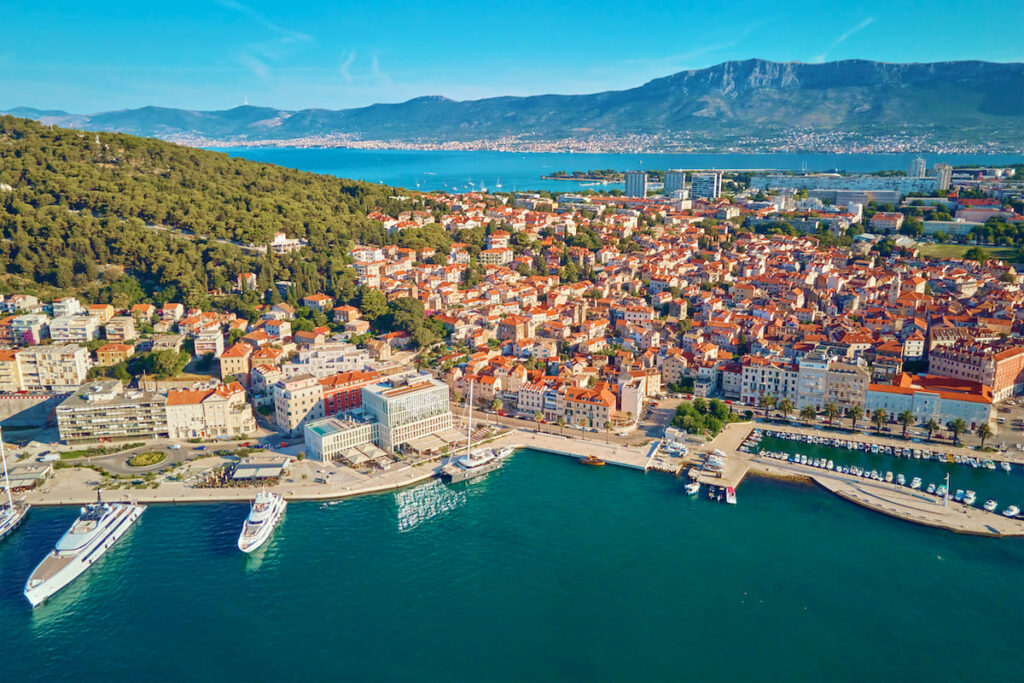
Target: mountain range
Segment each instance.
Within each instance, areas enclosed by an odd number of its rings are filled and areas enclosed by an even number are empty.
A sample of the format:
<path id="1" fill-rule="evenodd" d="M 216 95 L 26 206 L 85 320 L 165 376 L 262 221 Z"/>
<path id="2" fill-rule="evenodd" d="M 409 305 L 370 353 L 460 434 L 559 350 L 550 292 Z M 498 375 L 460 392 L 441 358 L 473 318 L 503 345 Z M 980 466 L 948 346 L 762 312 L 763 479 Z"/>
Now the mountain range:
<path id="1" fill-rule="evenodd" d="M 296 111 L 246 105 L 222 111 L 198 111 L 151 106 L 86 115 L 18 106 L 6 113 L 79 129 L 112 131 L 176 140 L 188 139 L 227 142 L 280 141 L 329 136 L 347 136 L 352 139 L 415 142 L 491 140 L 511 136 L 524 140 L 584 139 L 605 136 L 698 136 L 714 140 L 767 137 L 798 131 L 874 135 L 927 135 L 938 141 L 995 140 L 1024 147 L 1024 64 L 971 61 L 903 64 L 850 60 L 816 64 L 782 63 L 753 59 L 684 71 L 625 90 L 579 95 L 544 95 L 459 101 L 436 96 L 420 97 L 404 102 L 341 110 L 307 109 Z"/>

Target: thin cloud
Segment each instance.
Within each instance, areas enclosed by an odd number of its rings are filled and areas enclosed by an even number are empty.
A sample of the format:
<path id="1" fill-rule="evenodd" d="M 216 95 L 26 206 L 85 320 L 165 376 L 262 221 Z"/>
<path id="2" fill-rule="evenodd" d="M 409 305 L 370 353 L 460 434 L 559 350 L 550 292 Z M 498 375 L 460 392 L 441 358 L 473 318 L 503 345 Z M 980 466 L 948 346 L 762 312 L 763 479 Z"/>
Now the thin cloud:
<path id="1" fill-rule="evenodd" d="M 875 20 L 874 16 L 869 16 L 856 25 L 848 29 L 837 37 L 829 46 L 826 52 L 817 55 L 812 58 L 813 62 L 821 63 L 827 60 L 828 53 L 844 42 L 853 35 L 872 24 Z"/>
<path id="2" fill-rule="evenodd" d="M 355 61 L 356 57 L 356 51 L 353 50 L 343 61 L 339 66 L 339 72 L 344 80 L 350 84 L 354 79 L 351 72 L 351 68 Z"/>
<path id="3" fill-rule="evenodd" d="M 213 0 L 217 5 L 241 13 L 267 29 L 277 34 L 287 42 L 314 42 L 313 37 L 307 34 L 289 29 L 281 26 L 269 20 L 266 16 L 250 7 L 234 0 Z"/>

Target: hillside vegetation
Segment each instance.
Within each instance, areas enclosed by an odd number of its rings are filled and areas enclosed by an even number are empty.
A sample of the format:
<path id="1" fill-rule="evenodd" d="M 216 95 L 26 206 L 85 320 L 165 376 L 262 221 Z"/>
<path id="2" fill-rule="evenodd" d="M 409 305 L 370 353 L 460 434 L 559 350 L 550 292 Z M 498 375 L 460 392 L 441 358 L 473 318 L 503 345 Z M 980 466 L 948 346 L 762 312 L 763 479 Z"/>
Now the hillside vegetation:
<path id="1" fill-rule="evenodd" d="M 294 281 L 296 296 L 315 291 L 346 292 L 351 297 L 353 276 L 347 255 L 354 241 L 382 244 L 388 239 L 380 223 L 365 218 L 369 208 L 395 209 L 391 188 L 237 159 L 222 154 L 121 134 L 84 132 L 44 126 L 34 121 L 2 115 L 0 124 L 0 282 L 5 292 L 78 293 L 88 300 L 110 301 L 126 306 L 148 296 L 157 302 L 174 300 L 197 306 L 208 303 L 208 289 L 230 290 L 239 272 L 257 272 L 262 290 L 278 280 Z M 265 245 L 277 231 L 308 239 L 311 247 L 294 256 L 266 255 L 239 245 Z"/>

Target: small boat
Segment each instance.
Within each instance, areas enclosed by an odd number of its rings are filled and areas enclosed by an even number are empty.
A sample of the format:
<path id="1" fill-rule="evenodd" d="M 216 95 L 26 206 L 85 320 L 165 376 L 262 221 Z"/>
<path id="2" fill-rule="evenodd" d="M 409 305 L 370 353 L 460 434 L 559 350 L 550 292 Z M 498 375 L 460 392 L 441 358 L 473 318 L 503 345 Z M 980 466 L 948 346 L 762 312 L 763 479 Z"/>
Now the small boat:
<path id="1" fill-rule="evenodd" d="M 920 477 L 914 477 L 911 483 L 911 488 L 917 490 L 921 489 L 922 481 Z"/>
<path id="2" fill-rule="evenodd" d="M 887 471 L 884 477 L 885 482 L 890 483 L 892 483 L 894 479 L 894 476 L 892 471 Z"/>
<path id="3" fill-rule="evenodd" d="M 947 495 L 948 491 L 946 485 L 939 485 L 936 490 L 936 496 L 944 499 Z"/>
<path id="4" fill-rule="evenodd" d="M 965 495 L 963 499 L 963 503 L 967 505 L 974 505 L 976 501 L 976 495 L 975 491 L 971 490 L 967 490 Z"/>
<path id="5" fill-rule="evenodd" d="M 990 499 L 983 505 L 983 509 L 989 512 L 994 512 L 997 507 L 997 501 L 994 499 Z"/>
<path id="6" fill-rule="evenodd" d="M 693 496 L 698 494 L 700 489 L 700 484 L 696 482 L 688 482 L 685 486 L 685 490 L 687 495 Z"/>
<path id="7" fill-rule="evenodd" d="M 734 487 L 726 487 L 726 502 L 729 504 L 736 504 L 736 495 Z"/>
<path id="8" fill-rule="evenodd" d="M 930 483 L 927 487 L 926 492 L 929 494 L 935 494 L 936 490 L 936 486 L 934 483 Z"/>
<path id="9" fill-rule="evenodd" d="M 984 464 L 985 468 L 989 470 L 996 470 L 996 465 L 994 461 L 992 460 L 988 460 L 984 462 Z"/>
<path id="10" fill-rule="evenodd" d="M 593 455 L 589 455 L 579 460 L 580 464 L 591 466 L 603 466 L 607 463 Z"/>
<path id="11" fill-rule="evenodd" d="M 962 502 L 965 495 L 965 491 L 961 489 L 957 489 L 954 495 L 954 502 Z"/>
<path id="12" fill-rule="evenodd" d="M 896 483 L 900 486 L 905 486 L 906 484 L 906 479 L 904 474 L 901 473 L 896 476 Z"/>
<path id="13" fill-rule="evenodd" d="M 1014 505 L 1009 505 L 1002 513 L 1005 517 L 1012 518 L 1016 517 L 1021 513 L 1018 507 Z"/>
<path id="14" fill-rule="evenodd" d="M 1012 467 L 1010 463 L 1006 461 L 1004 461 L 1000 463 L 1001 468 L 1006 472 L 1010 472 L 1012 469 Z"/>

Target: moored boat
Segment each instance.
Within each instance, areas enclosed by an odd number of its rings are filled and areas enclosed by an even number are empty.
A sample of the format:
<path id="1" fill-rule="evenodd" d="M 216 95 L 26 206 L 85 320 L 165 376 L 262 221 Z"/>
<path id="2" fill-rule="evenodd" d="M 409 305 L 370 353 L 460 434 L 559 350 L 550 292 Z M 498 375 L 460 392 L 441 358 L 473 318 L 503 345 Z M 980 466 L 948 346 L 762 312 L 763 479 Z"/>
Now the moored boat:
<path id="1" fill-rule="evenodd" d="M 6 506 L 0 507 L 0 540 L 2 540 L 21 524 L 30 508 L 28 504 L 21 501 L 15 503 L 13 499 L 2 438 L 0 435 L 0 458 L 3 466 L 4 484 L 7 496 Z"/>
<path id="2" fill-rule="evenodd" d="M 287 503 L 280 494 L 261 491 L 256 496 L 251 505 L 250 511 L 243 525 L 237 544 L 241 551 L 247 553 L 253 552 L 264 544 L 269 538 L 283 516 Z"/>
<path id="3" fill-rule="evenodd" d="M 98 494 L 97 502 L 83 507 L 79 516 L 69 529 L 56 543 L 54 549 L 39 563 L 26 582 L 24 594 L 34 608 L 66 586 L 92 566 L 131 526 L 143 512 L 146 506 L 129 503 L 103 503 Z"/>
<path id="4" fill-rule="evenodd" d="M 687 494 L 692 496 L 698 494 L 700 490 L 700 484 L 696 482 L 688 482 L 685 486 L 685 490 Z"/>
<path id="5" fill-rule="evenodd" d="M 965 495 L 963 499 L 963 503 L 967 505 L 974 505 L 976 501 L 976 492 L 972 490 L 967 490 Z"/>
<path id="6" fill-rule="evenodd" d="M 729 504 L 736 504 L 736 495 L 734 487 L 726 487 L 726 502 Z"/>
<path id="7" fill-rule="evenodd" d="M 998 505 L 996 499 L 990 499 L 983 505 L 983 509 L 990 512 L 994 512 Z"/>
<path id="8" fill-rule="evenodd" d="M 1019 508 L 1015 505 L 1009 505 L 1002 513 L 1005 517 L 1012 518 L 1017 517 L 1020 513 Z"/>
<path id="9" fill-rule="evenodd" d="M 911 488 L 917 490 L 921 489 L 922 481 L 920 477 L 914 477 L 911 483 Z"/>
<path id="10" fill-rule="evenodd" d="M 586 457 L 580 458 L 578 462 L 581 464 L 591 466 L 603 466 L 607 463 L 593 455 L 587 455 Z"/>

